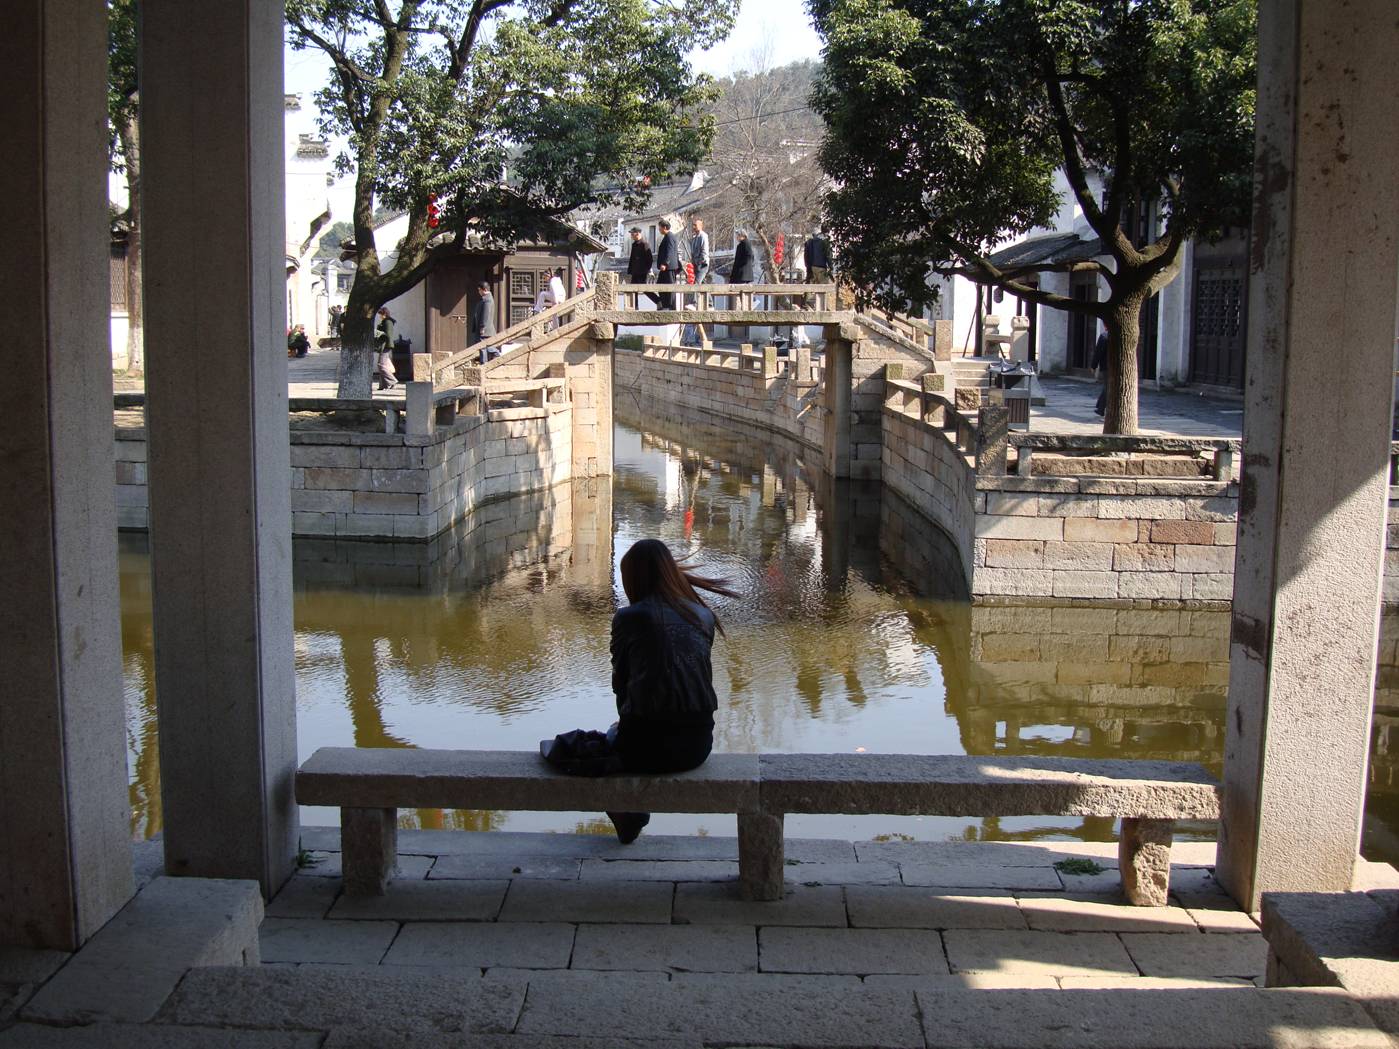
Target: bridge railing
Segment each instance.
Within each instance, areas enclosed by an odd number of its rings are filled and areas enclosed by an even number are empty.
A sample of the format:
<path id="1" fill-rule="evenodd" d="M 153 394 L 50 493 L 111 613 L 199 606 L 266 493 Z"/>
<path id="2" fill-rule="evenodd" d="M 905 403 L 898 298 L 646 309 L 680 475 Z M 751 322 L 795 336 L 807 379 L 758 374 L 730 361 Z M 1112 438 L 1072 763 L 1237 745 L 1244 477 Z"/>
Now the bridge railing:
<path id="1" fill-rule="evenodd" d="M 885 378 L 885 406 L 895 412 L 918 419 L 929 426 L 941 429 L 961 453 L 979 461 L 981 428 L 978 421 L 967 416 L 943 392 L 926 389 L 918 383 L 906 380 Z"/>
<path id="2" fill-rule="evenodd" d="M 836 286 L 831 284 L 623 284 L 617 287 L 618 304 L 614 307 L 609 304 L 600 304 L 601 309 L 617 309 L 649 312 L 641 303 L 643 299 L 657 300 L 661 296 L 674 296 L 675 308 L 683 310 L 693 306 L 696 312 L 782 312 L 805 308 L 822 312 L 835 309 Z M 726 300 L 722 304 L 716 303 L 716 299 Z"/>
<path id="3" fill-rule="evenodd" d="M 479 363 L 483 351 L 502 347 L 506 344 L 540 339 L 547 336 L 550 330 L 566 325 L 592 313 L 595 301 L 595 290 L 589 290 L 541 312 L 534 314 L 496 334 L 464 349 L 439 357 L 435 354 L 430 366 L 430 375 L 434 381 L 462 366 Z"/>
<path id="4" fill-rule="evenodd" d="M 822 361 L 812 359 L 810 347 L 794 347 L 788 357 L 778 356 L 775 346 L 755 347 L 751 344 L 742 344 L 738 349 L 722 348 L 706 342 L 703 346 L 676 345 L 659 342 L 650 338 L 643 338 L 641 351 L 644 357 L 705 367 L 725 369 L 755 374 L 764 378 L 776 378 L 783 375 L 792 376 L 800 384 L 821 384 L 824 373 Z"/>

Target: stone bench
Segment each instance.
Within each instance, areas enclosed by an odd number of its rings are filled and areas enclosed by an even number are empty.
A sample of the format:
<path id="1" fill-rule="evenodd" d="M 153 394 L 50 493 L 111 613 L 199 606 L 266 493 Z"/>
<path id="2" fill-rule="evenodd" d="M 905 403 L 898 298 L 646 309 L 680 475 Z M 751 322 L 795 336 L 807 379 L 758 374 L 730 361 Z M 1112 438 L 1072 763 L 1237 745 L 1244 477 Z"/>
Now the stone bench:
<path id="1" fill-rule="evenodd" d="M 568 776 L 551 767 L 536 752 L 320 748 L 302 765 L 295 780 L 298 804 L 340 807 L 344 885 L 348 895 L 382 895 L 396 864 L 396 825 L 398 808 L 455 808 L 510 811 L 630 811 L 738 814 L 741 840 L 748 819 L 756 817 L 758 806 L 758 755 L 714 754 L 697 770 L 671 775 Z M 745 869 L 754 861 L 741 855 L 741 867 Z"/>
<path id="2" fill-rule="evenodd" d="M 741 870 L 745 892 L 758 899 L 780 899 L 784 864 L 782 840 L 785 813 L 957 816 L 1059 815 L 1122 818 L 1119 861 L 1123 891 L 1130 902 L 1143 906 L 1162 906 L 1167 902 L 1173 825 L 1177 819 L 1219 819 L 1219 787 L 1199 765 L 1173 762 L 1060 758 L 842 754 L 761 755 L 760 764 L 760 814 L 740 826 L 740 851 L 748 834 L 747 851 L 764 863 Z"/>
<path id="3" fill-rule="evenodd" d="M 1114 817 L 1124 821 L 1119 850 L 1122 885 L 1129 901 L 1146 907 L 1166 904 L 1173 826 L 1176 819 L 1219 819 L 1218 787 L 1198 765 L 1147 761 L 850 754 L 758 755 L 714 754 L 701 768 L 678 775 L 574 777 L 561 774 L 532 752 L 322 748 L 302 765 L 295 784 L 298 803 L 341 808 L 341 844 L 346 892 L 353 895 L 383 894 L 396 864 L 396 825 L 398 808 L 457 808 L 514 811 L 633 811 L 737 814 L 741 890 L 746 897 L 763 901 L 782 898 L 785 867 L 783 828 L 785 813 L 981 816 L 1052 815 Z"/>

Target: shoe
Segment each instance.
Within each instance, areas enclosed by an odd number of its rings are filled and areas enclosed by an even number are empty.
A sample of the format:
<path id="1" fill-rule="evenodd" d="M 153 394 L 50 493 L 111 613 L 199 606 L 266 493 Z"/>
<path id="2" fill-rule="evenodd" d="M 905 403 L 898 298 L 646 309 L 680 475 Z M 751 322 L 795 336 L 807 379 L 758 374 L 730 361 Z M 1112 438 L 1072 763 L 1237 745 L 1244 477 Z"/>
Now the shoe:
<path id="1" fill-rule="evenodd" d="M 650 813 L 607 812 L 606 814 L 614 825 L 619 842 L 624 845 L 630 844 L 636 840 L 645 826 L 649 823 Z"/>

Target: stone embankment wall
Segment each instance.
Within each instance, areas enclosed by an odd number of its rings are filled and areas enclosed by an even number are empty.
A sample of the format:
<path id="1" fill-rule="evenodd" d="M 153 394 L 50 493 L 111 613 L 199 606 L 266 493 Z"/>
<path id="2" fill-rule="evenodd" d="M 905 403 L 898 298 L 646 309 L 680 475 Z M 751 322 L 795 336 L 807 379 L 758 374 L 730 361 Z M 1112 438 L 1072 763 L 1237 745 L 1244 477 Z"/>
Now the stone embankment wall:
<path id="1" fill-rule="evenodd" d="M 790 365 L 773 354 L 646 345 L 643 351 L 619 350 L 615 356 L 615 385 L 618 393 L 633 393 L 643 405 L 649 401 L 701 411 L 778 432 L 818 451 L 822 447 L 826 409 L 822 401 L 819 369 L 814 374 L 808 363 L 804 377 L 796 361 Z"/>
<path id="2" fill-rule="evenodd" d="M 291 439 L 293 534 L 297 536 L 426 540 L 450 528 L 480 505 L 505 496 L 551 487 L 572 478 L 573 406 L 563 402 L 540 408 L 494 409 L 484 416 L 465 416 L 427 436 L 337 432 L 293 432 Z M 145 431 L 126 429 L 116 432 L 118 527 L 139 530 L 148 528 Z"/>
<path id="3" fill-rule="evenodd" d="M 975 549 L 976 519 L 974 508 L 977 497 L 975 466 L 942 432 L 912 417 L 891 411 L 882 414 L 882 481 L 951 537 L 960 555 L 963 576 L 969 584 L 973 578 L 973 553 Z"/>

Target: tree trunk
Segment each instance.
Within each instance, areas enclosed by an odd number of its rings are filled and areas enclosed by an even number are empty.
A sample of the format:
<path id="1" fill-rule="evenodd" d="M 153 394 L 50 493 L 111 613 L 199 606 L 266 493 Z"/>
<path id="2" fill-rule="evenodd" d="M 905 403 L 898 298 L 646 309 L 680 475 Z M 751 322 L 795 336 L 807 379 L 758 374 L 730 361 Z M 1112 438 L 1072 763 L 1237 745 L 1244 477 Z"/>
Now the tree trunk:
<path id="1" fill-rule="evenodd" d="M 1105 322 L 1109 340 L 1106 410 L 1103 433 L 1133 435 L 1138 432 L 1138 352 L 1141 312 L 1145 295 L 1128 295 L 1114 305 Z"/>
<path id="2" fill-rule="evenodd" d="M 373 307 L 363 302 L 357 302 L 352 292 L 344 316 L 337 374 L 337 397 L 343 399 L 366 400 L 372 398 L 372 378 L 377 350 L 375 342 L 375 315 Z"/>
<path id="3" fill-rule="evenodd" d="M 136 121 L 132 120 L 122 127 L 120 133 L 128 193 L 128 237 L 126 261 L 128 326 L 127 343 L 127 375 L 132 376 L 144 375 L 141 210 L 141 169 L 139 131 Z"/>

